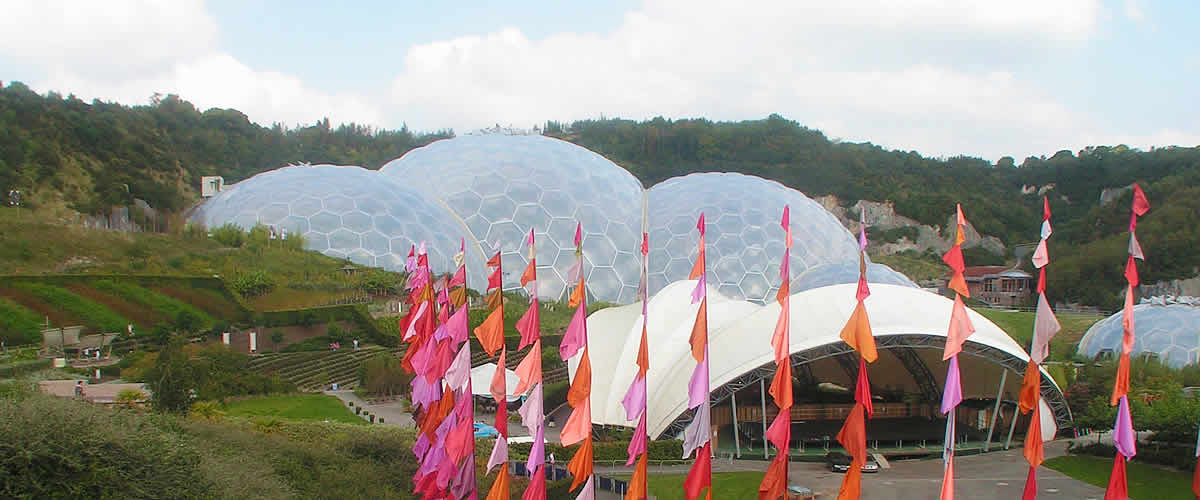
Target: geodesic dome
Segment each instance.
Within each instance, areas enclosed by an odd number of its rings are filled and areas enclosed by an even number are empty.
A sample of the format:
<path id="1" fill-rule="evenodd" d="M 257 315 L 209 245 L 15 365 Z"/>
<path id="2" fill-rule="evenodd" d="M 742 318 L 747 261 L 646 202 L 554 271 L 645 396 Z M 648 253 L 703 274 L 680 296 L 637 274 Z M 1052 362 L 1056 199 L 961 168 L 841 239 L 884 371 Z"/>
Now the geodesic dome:
<path id="1" fill-rule="evenodd" d="M 197 215 L 193 217 L 212 229 L 229 222 L 247 229 L 259 224 L 270 225 L 304 237 L 307 248 L 338 258 L 345 258 L 364 266 L 376 266 L 391 270 L 402 270 L 411 246 L 427 240 L 431 267 L 438 272 L 453 271 L 453 254 L 459 250 L 460 238 L 467 236 L 455 219 L 422 194 L 391 181 L 375 171 L 353 166 L 316 165 L 287 166 L 256 175 L 224 190 L 205 203 Z M 468 266 L 482 274 L 482 262 L 477 258 L 468 259 Z"/>
<path id="2" fill-rule="evenodd" d="M 859 276 L 859 265 L 855 264 L 842 264 L 824 265 L 811 268 L 802 274 L 793 279 L 791 286 L 793 291 L 800 291 L 839 284 L 856 283 Z M 869 283 L 890 284 L 917 288 L 918 286 L 905 276 L 885 265 L 874 263 L 868 263 L 866 274 Z"/>
<path id="3" fill-rule="evenodd" d="M 785 246 L 784 233 L 779 223 L 784 205 L 790 205 L 790 224 L 793 237 L 790 265 L 792 276 L 802 275 L 808 269 L 824 265 L 858 266 L 858 246 L 853 236 L 832 214 L 800 192 L 763 178 L 734 173 L 697 173 L 664 181 L 648 189 L 649 239 L 649 289 L 653 294 L 669 283 L 686 279 L 697 255 L 697 218 L 702 211 L 706 217 L 706 252 L 709 284 L 728 297 L 764 304 L 778 289 L 780 260 Z M 856 272 L 850 282 L 858 280 Z"/>
<path id="4" fill-rule="evenodd" d="M 624 169 L 601 156 L 577 145 L 548 137 L 487 135 L 442 140 L 412 151 L 380 168 L 383 175 L 419 190 L 442 203 L 471 233 L 481 255 L 494 253 L 493 247 L 498 244 L 503 252 L 506 290 L 518 288 L 521 273 L 528 263 L 524 239 L 532 227 L 536 235 L 539 296 L 557 299 L 564 297 L 568 269 L 575 260 L 573 239 L 577 221 L 582 223 L 585 266 L 588 288 L 596 299 L 626 303 L 635 300 L 640 274 L 640 256 L 636 253 L 640 243 L 643 189 L 639 181 Z"/>
<path id="5" fill-rule="evenodd" d="M 1151 303 L 1143 303 L 1134 306 L 1135 341 L 1132 352 L 1133 356 L 1149 353 L 1155 355 L 1167 365 L 1178 368 L 1196 362 L 1200 353 L 1200 307 L 1181 303 L 1160 305 Z M 1085 356 L 1094 357 L 1105 351 L 1120 354 L 1123 335 L 1122 312 L 1117 313 L 1094 324 L 1086 333 L 1079 343 L 1078 352 Z"/>

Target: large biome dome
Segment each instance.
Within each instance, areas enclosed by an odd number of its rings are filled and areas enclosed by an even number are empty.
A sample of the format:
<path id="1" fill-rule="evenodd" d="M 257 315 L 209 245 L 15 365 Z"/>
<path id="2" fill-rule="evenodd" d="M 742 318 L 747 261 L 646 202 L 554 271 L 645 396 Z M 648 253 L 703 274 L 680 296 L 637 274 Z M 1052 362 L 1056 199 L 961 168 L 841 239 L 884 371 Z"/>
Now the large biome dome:
<path id="1" fill-rule="evenodd" d="M 727 173 L 694 174 L 665 181 L 647 190 L 626 170 L 599 155 L 569 142 L 540 136 L 481 135 L 441 140 L 413 150 L 375 171 L 350 166 L 288 166 L 238 182 L 203 205 L 194 218 L 213 228 L 229 222 L 247 228 L 262 223 L 304 234 L 308 248 L 333 256 L 394 270 L 401 268 L 410 246 L 427 240 L 434 272 L 452 272 L 451 257 L 465 239 L 470 287 L 479 288 L 487 281 L 482 263 L 498 248 L 502 251 L 505 289 L 516 289 L 528 258 L 525 237 L 531 229 L 537 236 L 538 296 L 554 300 L 566 297 L 568 270 L 575 261 L 573 238 L 577 221 L 582 224 L 587 287 L 593 299 L 627 304 L 635 300 L 640 279 L 640 232 L 649 232 L 649 286 L 651 294 L 673 281 L 686 278 L 697 253 L 696 218 L 702 210 L 706 214 L 709 281 L 723 295 L 762 304 L 776 291 L 780 256 L 784 250 L 783 233 L 777 222 L 785 205 L 791 205 L 793 291 L 857 281 L 858 249 L 853 236 L 827 211 L 800 192 L 755 176 Z M 870 264 L 867 281 L 916 287 L 910 280 L 882 265 Z"/>
<path id="2" fill-rule="evenodd" d="M 1156 356 L 1166 364 L 1176 368 L 1197 362 L 1200 351 L 1200 306 L 1183 303 L 1167 303 L 1155 300 L 1159 303 L 1147 302 L 1134 306 L 1135 341 L 1132 352 L 1133 356 L 1149 354 Z M 1081 339 L 1078 349 L 1082 355 L 1093 358 L 1103 353 L 1120 354 L 1123 335 L 1122 313 L 1119 312 L 1094 324 Z"/>

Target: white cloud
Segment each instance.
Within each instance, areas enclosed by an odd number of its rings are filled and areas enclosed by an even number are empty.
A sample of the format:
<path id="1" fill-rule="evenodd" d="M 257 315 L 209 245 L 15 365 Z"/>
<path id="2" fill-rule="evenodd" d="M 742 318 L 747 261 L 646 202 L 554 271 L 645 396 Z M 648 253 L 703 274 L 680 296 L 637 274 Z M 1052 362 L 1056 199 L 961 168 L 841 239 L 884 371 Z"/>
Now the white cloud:
<path id="1" fill-rule="evenodd" d="M 305 85 L 299 77 L 277 72 L 256 70 L 217 48 L 218 27 L 200 0 L 162 1 L 134 0 L 97 2 L 19 2 L 6 6 L 5 16 L 0 16 L 0 55 L 40 67 L 44 75 L 26 83 L 35 89 L 132 104 L 145 104 L 154 93 L 177 93 L 203 110 L 211 107 L 236 108 L 261 123 L 281 122 L 289 125 L 312 123 L 326 116 L 335 122 L 383 123 L 383 118 L 364 97 L 322 92 Z"/>
<path id="2" fill-rule="evenodd" d="M 778 2 L 748 6 L 731 2 L 653 1 L 626 15 L 623 25 L 607 35 L 560 34 L 532 41 L 515 28 L 411 47 L 391 90 L 398 112 L 413 122 L 435 127 L 480 127 L 497 123 L 529 126 L 547 118 L 586 118 L 604 115 L 634 118 L 702 116 L 715 119 L 761 118 L 774 111 L 809 125 L 826 127 L 828 134 L 940 155 L 967 153 L 989 157 L 1050 147 L 1081 119 L 1003 66 L 1013 58 L 1052 58 L 1055 50 L 1074 47 L 1093 34 L 1099 9 L 1095 1 L 944 2 L 929 0 L 861 2 Z"/>

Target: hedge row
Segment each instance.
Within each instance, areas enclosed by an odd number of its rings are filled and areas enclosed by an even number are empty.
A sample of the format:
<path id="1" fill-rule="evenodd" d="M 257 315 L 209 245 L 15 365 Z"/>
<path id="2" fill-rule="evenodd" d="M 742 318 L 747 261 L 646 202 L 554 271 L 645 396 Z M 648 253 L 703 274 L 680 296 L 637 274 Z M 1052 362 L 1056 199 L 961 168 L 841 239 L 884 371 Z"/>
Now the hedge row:
<path id="1" fill-rule="evenodd" d="M 48 357 L 43 359 L 29 360 L 19 361 L 7 364 L 0 365 L 0 378 L 12 378 L 27 373 L 34 372 L 50 368 L 53 360 Z"/>
<path id="2" fill-rule="evenodd" d="M 44 301 L 68 311 L 82 319 L 89 326 L 97 327 L 107 332 L 123 332 L 132 321 L 98 303 L 57 286 L 31 282 L 14 283 L 15 287 L 25 290 Z"/>
<path id="3" fill-rule="evenodd" d="M 265 327 L 300 325 L 309 325 L 322 322 L 343 321 L 349 321 L 355 323 L 365 334 L 369 342 L 391 347 L 398 345 L 399 339 L 382 331 L 371 318 L 364 304 L 348 304 L 308 309 L 261 312 L 261 318 Z"/>
<path id="4" fill-rule="evenodd" d="M 36 313 L 22 306 L 4 298 L 0 297 L 0 337 L 7 345 L 33 344 L 40 343 L 41 317 Z"/>
<path id="5" fill-rule="evenodd" d="M 210 327 L 217 321 L 209 314 L 191 305 L 135 284 L 122 281 L 108 280 L 98 280 L 91 284 L 97 289 L 115 294 L 127 300 L 143 305 L 160 312 L 173 319 L 178 318 L 179 314 L 186 311 L 198 319 L 204 328 Z"/>

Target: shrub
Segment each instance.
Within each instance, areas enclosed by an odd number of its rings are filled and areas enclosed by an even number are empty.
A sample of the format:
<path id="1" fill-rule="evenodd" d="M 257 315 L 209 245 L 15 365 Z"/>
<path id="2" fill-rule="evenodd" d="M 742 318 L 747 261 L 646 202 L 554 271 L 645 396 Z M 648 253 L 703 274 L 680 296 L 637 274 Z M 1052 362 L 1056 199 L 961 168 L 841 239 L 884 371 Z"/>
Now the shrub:
<path id="1" fill-rule="evenodd" d="M 116 397 L 115 402 L 120 405 L 130 407 L 139 402 L 144 401 L 149 398 L 145 392 L 135 389 L 130 388 L 119 391 Z"/>
<path id="2" fill-rule="evenodd" d="M 0 296 L 0 337 L 7 345 L 33 344 L 41 342 L 40 332 L 41 328 L 41 319 L 38 314 Z"/>
<path id="3" fill-rule="evenodd" d="M 252 297 L 262 295 L 271 291 L 275 286 L 274 280 L 263 270 L 254 270 L 244 273 L 240 273 L 234 277 L 230 284 L 231 289 L 243 297 Z"/>
<path id="4" fill-rule="evenodd" d="M 211 237 L 226 247 L 240 248 L 245 244 L 247 235 L 241 228 L 231 223 L 227 223 L 211 231 Z"/>

